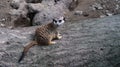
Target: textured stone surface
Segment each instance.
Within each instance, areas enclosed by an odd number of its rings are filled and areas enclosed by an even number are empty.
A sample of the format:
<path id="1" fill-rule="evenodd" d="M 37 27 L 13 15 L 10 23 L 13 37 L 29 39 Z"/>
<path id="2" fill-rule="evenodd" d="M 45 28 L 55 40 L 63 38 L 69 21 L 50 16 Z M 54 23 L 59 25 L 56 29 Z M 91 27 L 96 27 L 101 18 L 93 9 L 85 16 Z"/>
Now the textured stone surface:
<path id="1" fill-rule="evenodd" d="M 33 25 L 38 25 L 45 24 L 52 19 L 60 16 L 64 16 L 66 14 L 66 10 L 67 11 L 65 6 L 63 6 L 65 5 L 61 3 L 61 4 L 53 6 L 53 5 L 48 6 L 44 5 L 44 8 L 34 16 L 33 21 Z"/>
<path id="2" fill-rule="evenodd" d="M 99 17 L 100 18 L 100 17 L 106 17 L 106 16 L 116 15 L 120 13 L 120 0 L 78 0 L 80 2 L 76 3 L 77 2 L 77 0 L 0 0 L 0 27 L 9 27 L 10 26 L 10 27 L 15 25 L 17 27 L 19 26 L 21 27 L 21 26 L 29 26 L 30 25 L 31 26 L 32 25 L 32 22 L 35 15 L 35 14 L 37 14 L 38 18 L 37 21 L 34 20 L 34 22 L 37 22 L 38 20 L 42 23 L 49 20 L 50 19 L 50 16 L 48 15 L 50 13 L 52 19 L 53 16 L 52 15 L 59 16 L 59 14 L 61 14 L 62 12 L 61 12 L 61 8 L 60 9 L 58 9 L 59 7 L 63 7 L 63 5 L 60 5 L 60 4 L 64 4 L 64 6 L 66 7 L 67 10 L 70 7 L 72 8 L 73 6 L 74 10 L 73 11 L 67 12 L 67 11 L 65 11 L 67 13 L 66 16 L 68 16 L 68 18 L 69 18 L 70 22 L 71 20 L 80 20 L 81 19 L 82 20 L 82 19 L 88 19 L 88 18 L 98 18 Z M 41 13 L 39 13 L 40 14 L 40 19 L 42 19 L 42 20 L 39 20 L 39 16 L 38 16 L 38 13 L 36 13 L 36 11 L 41 12 Z M 47 14 L 47 16 L 45 17 L 45 20 L 43 15 L 44 13 Z M 24 19 L 21 19 L 21 18 L 19 19 L 20 15 L 23 15 L 23 17 L 22 18 L 24 18 Z M 56 13 L 56 11 L 57 11 L 59 14 L 54 14 L 54 13 Z M 52 9 L 53 7 L 56 7 L 55 9 Z M 72 1 L 76 1 L 76 2 L 73 3 Z M 81 12 L 78 12 L 78 11 L 82 11 L 82 15 Z M 54 12 L 50 13 L 51 11 L 54 11 Z M 59 5 L 59 6 L 56 7 L 56 5 Z M 70 5 L 70 4 L 73 4 L 73 5 Z M 41 12 L 41 10 L 44 10 Z M 75 9 L 74 7 L 76 7 Z M 58 10 L 60 10 L 60 12 Z M 22 22 L 21 20 L 23 20 Z M 16 22 L 14 23 L 14 21 Z M 63 8 L 62 8 L 63 11 Z M 40 21 L 43 21 L 43 22 Z M 57 1 L 55 2 L 55 1 Z M 80 3 L 78 4 L 78 3 Z M 75 4 L 77 4 L 75 5 Z M 13 7 L 11 8 L 11 7 Z M 28 8 L 26 9 L 26 8 Z M 56 9 L 57 8 L 57 10 Z M 45 10 L 45 12 L 44 11 Z M 46 10 L 48 10 L 46 11 Z M 53 14 L 51 15 L 51 14 Z M 16 16 L 16 15 L 18 15 Z M 47 17 L 47 19 L 46 18 Z M 71 3 L 72 2 L 72 3 Z M 11 6 L 10 6 L 11 5 Z M 25 6 L 26 5 L 26 6 Z M 52 6 L 52 7 L 51 7 Z M 48 8 L 48 9 L 47 9 Z M 70 9 L 69 10 L 70 10 Z M 12 10 L 12 11 L 11 11 Z M 50 11 L 51 10 L 51 11 Z M 55 10 L 56 10 L 56 11 Z M 50 12 L 49 12 L 50 11 Z M 11 13 L 10 12 L 11 12 Z M 46 13 L 45 12 L 46 12 Z M 64 12 L 63 12 L 64 13 Z M 77 12 L 77 13 L 76 13 Z M 10 14 L 9 13 L 10 13 Z M 42 14 L 43 13 L 43 14 Z M 27 16 L 26 16 L 27 15 Z M 48 17 L 47 16 L 48 16 Z M 19 20 L 20 20 L 20 21 Z"/>
<path id="3" fill-rule="evenodd" d="M 14 9 L 11 9 L 10 13 L 11 17 L 11 22 L 13 22 L 13 24 L 15 27 L 24 26 L 36 25 L 40 25 L 45 23 L 49 21 L 55 17 L 62 16 L 64 16 L 68 10 L 68 7 L 66 7 L 70 5 L 69 4 L 73 1 L 69 0 L 64 0 L 56 1 L 56 2 L 53 0 L 42 0 L 44 1 L 38 0 L 25 0 L 27 1 L 23 0 L 13 0 L 10 5 L 12 5 L 10 6 Z M 23 18 L 25 19 L 20 19 L 19 17 Z"/>
<path id="4" fill-rule="evenodd" d="M 30 23 L 30 19 L 31 18 L 27 17 L 28 12 L 27 7 L 27 3 L 23 0 L 13 0 L 11 4 L 11 6 L 14 8 L 12 9 L 11 10 L 9 13 L 11 16 L 11 20 L 12 26 L 17 27 L 19 27 L 22 26 L 20 27 L 25 26 L 30 26 L 31 22 Z M 17 7 L 14 7 L 15 6 Z"/>
<path id="5" fill-rule="evenodd" d="M 16 29 L 12 30 L 4 28 L 0 28 L 0 66 L 3 67 L 119 67 L 120 65 L 120 22 L 120 15 L 116 15 L 118 16 L 112 16 L 107 18 L 95 19 L 82 21 L 78 21 L 66 22 L 64 26 L 61 28 L 60 29 L 63 36 L 64 37 L 60 40 L 57 40 L 57 44 L 56 45 L 46 46 L 36 46 L 30 49 L 25 58 L 20 64 L 17 63 L 18 59 L 20 56 L 24 46 L 31 40 L 34 33 L 33 33 L 36 27 L 25 28 L 21 29 Z"/>

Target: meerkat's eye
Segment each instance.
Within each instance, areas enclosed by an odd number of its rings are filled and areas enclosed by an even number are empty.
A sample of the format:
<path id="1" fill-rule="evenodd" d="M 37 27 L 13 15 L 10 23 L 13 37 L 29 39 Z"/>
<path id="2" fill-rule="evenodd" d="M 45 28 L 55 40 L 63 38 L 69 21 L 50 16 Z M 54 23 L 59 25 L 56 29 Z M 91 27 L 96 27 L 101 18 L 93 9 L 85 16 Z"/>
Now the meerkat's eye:
<path id="1" fill-rule="evenodd" d="M 54 22 L 57 23 L 56 19 Z"/>
<path id="2" fill-rule="evenodd" d="M 58 22 L 54 19 L 53 18 L 53 22 L 57 23 Z"/>
<path id="3" fill-rule="evenodd" d="M 59 22 L 62 22 L 62 20 L 59 20 Z"/>

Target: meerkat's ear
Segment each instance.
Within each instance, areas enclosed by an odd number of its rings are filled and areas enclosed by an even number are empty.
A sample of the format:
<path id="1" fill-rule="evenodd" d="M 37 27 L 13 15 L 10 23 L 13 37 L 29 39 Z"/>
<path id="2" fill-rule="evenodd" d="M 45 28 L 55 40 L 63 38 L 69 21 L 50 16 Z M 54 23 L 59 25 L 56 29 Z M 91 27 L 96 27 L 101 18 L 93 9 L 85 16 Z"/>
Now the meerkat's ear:
<path id="1" fill-rule="evenodd" d="M 65 21 L 66 19 L 64 16 L 63 20 Z"/>

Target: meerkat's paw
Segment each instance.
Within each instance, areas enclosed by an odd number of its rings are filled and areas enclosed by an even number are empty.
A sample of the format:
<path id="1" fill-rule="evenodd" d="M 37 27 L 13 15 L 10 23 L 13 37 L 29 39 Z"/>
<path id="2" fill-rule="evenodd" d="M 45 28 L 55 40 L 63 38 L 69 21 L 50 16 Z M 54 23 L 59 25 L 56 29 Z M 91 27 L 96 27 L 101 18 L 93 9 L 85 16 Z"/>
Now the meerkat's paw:
<path id="1" fill-rule="evenodd" d="M 50 44 L 52 45 L 57 43 L 55 41 L 51 41 Z"/>
<path id="2" fill-rule="evenodd" d="M 62 37 L 61 34 L 58 34 L 57 37 L 59 39 L 63 38 Z"/>
<path id="3" fill-rule="evenodd" d="M 60 35 L 56 38 L 61 39 L 63 37 Z"/>

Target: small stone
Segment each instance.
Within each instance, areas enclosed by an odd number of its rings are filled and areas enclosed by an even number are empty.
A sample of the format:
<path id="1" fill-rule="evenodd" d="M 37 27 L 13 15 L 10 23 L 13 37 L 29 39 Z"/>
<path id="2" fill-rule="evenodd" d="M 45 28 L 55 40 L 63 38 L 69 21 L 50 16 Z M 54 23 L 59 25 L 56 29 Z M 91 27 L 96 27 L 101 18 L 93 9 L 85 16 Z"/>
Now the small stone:
<path id="1" fill-rule="evenodd" d="M 1 25 L 0 23 L 1 27 L 5 27 L 5 24 L 1 23 Z"/>
<path id="2" fill-rule="evenodd" d="M 6 42 L 4 41 L 0 41 L 1 44 L 2 42 L 2 44 Z"/>
<path id="3" fill-rule="evenodd" d="M 100 15 L 100 18 L 106 17 L 106 15 Z"/>
<path id="4" fill-rule="evenodd" d="M 0 22 L 3 22 L 7 19 L 4 18 L 0 20 Z"/>
<path id="5" fill-rule="evenodd" d="M 108 17 L 109 16 L 112 16 L 114 14 L 110 13 L 106 13 Z"/>
<path id="6" fill-rule="evenodd" d="M 115 9 L 118 10 L 120 7 L 118 4 L 117 4 Z"/>
<path id="7" fill-rule="evenodd" d="M 94 3 L 96 4 L 92 5 L 92 9 L 95 10 L 102 10 L 104 8 L 100 5 L 102 4 Z"/>
<path id="8" fill-rule="evenodd" d="M 75 10 L 74 15 L 82 15 L 83 13 L 83 11 L 76 11 Z"/>
<path id="9" fill-rule="evenodd" d="M 5 21 L 5 18 L 3 18 L 2 21 Z"/>
<path id="10" fill-rule="evenodd" d="M 7 27 L 10 29 L 11 29 L 15 28 L 12 26 Z"/>
<path id="11" fill-rule="evenodd" d="M 83 12 L 83 16 L 86 17 L 90 16 L 89 15 L 87 12 Z"/>

